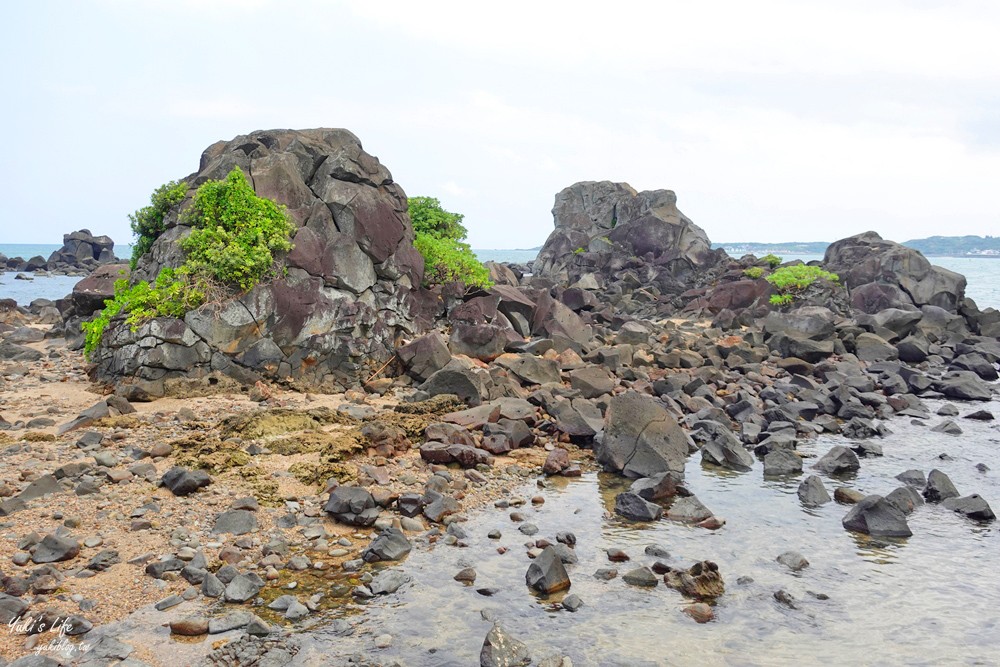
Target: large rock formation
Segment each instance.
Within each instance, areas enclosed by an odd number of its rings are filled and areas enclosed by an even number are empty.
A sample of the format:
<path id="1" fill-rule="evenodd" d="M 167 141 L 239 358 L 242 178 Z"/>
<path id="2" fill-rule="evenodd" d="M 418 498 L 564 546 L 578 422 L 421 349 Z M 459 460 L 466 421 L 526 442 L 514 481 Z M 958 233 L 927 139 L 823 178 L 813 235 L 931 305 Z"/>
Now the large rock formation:
<path id="1" fill-rule="evenodd" d="M 868 313 L 875 313 L 887 308 L 936 306 L 954 313 L 962 303 L 966 285 L 965 276 L 931 264 L 919 251 L 882 239 L 876 232 L 867 232 L 831 243 L 827 250 L 823 263 L 825 268 L 839 275 L 842 283 L 851 291 L 852 307 Z"/>
<path id="2" fill-rule="evenodd" d="M 112 239 L 105 235 L 94 237 L 88 229 L 83 229 L 63 235 L 63 246 L 51 254 L 47 260 L 46 267 L 48 271 L 68 271 L 74 269 L 94 270 L 98 265 L 113 263 L 118 261 L 114 253 L 114 243 Z"/>
<path id="3" fill-rule="evenodd" d="M 553 210 L 555 229 L 544 244 L 534 264 L 535 275 L 553 282 L 593 289 L 606 289 L 614 282 L 626 288 L 656 290 L 655 297 L 677 295 L 714 277 L 713 270 L 727 262 L 724 250 L 711 250 L 711 244 L 704 231 L 677 209 L 675 192 L 667 190 L 636 192 L 629 184 L 603 181 L 577 183 L 557 193 Z"/>
<path id="4" fill-rule="evenodd" d="M 108 332 L 98 354 L 97 378 L 108 382 L 135 377 L 149 393 L 162 393 L 164 382 L 176 377 L 197 378 L 220 372 L 246 382 L 262 376 L 281 380 L 292 378 L 308 385 L 337 387 L 350 384 L 391 355 L 400 338 L 414 331 L 412 291 L 422 280 L 423 260 L 413 245 L 413 232 L 407 213 L 407 197 L 378 159 L 364 152 L 357 137 L 344 129 L 258 131 L 210 146 L 202 155 L 199 171 L 186 178 L 189 196 L 165 217 L 166 230 L 139 261 L 131 279 L 153 280 L 162 268 L 180 266 L 185 259 L 178 243 L 191 232 L 179 214 L 189 203 L 197 187 L 210 179 L 222 179 L 234 166 L 244 170 L 257 193 L 285 205 L 296 226 L 291 253 L 281 259 L 286 275 L 237 297 L 208 304 L 188 313 L 183 320 L 159 318 L 132 331 L 121 325 Z"/>

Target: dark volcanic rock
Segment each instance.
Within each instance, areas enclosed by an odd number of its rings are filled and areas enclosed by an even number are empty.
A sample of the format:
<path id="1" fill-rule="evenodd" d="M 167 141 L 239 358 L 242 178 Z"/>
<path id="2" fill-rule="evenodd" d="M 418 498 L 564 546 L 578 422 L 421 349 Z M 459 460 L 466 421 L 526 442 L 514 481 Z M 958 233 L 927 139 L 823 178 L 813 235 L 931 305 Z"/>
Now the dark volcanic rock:
<path id="1" fill-rule="evenodd" d="M 819 476 L 811 475 L 800 483 L 797 492 L 799 499 L 804 505 L 811 506 L 818 506 L 832 501 L 832 499 Z"/>
<path id="2" fill-rule="evenodd" d="M 176 268 L 184 261 L 180 243 L 191 231 L 180 213 L 197 187 L 208 179 L 221 179 L 236 166 L 248 175 L 257 194 L 285 205 L 294 225 L 293 250 L 279 261 L 278 277 L 234 298 L 208 304 L 180 319 L 156 319 L 131 332 L 125 325 L 115 325 L 97 354 L 96 377 L 109 382 L 131 377 L 162 393 L 161 383 L 172 378 L 223 373 L 246 385 L 262 376 L 277 379 L 292 377 L 304 384 L 344 387 L 364 378 L 394 353 L 396 340 L 419 330 L 416 293 L 423 274 L 423 259 L 413 245 L 413 230 L 407 214 L 407 198 L 385 167 L 363 150 L 357 137 L 344 129 L 263 130 L 212 145 L 203 154 L 198 172 L 184 179 L 190 188 L 185 199 L 166 214 L 163 232 L 139 262 L 130 279 L 151 281 L 164 268 Z"/>
<path id="3" fill-rule="evenodd" d="M 160 482 L 176 496 L 184 496 L 195 492 L 200 488 L 207 486 L 211 483 L 211 479 L 206 472 L 198 470 L 190 471 L 182 467 L 176 466 L 166 471 Z"/>
<path id="4" fill-rule="evenodd" d="M 332 491 L 326 504 L 324 510 L 329 513 L 337 520 L 348 525 L 363 526 L 371 526 L 377 518 L 380 511 L 371 494 L 366 490 L 360 487 L 340 486 Z"/>
<path id="5" fill-rule="evenodd" d="M 363 553 L 362 557 L 366 562 L 393 561 L 399 560 L 406 556 L 411 550 L 410 543 L 402 531 L 393 526 L 382 531 L 379 535 Z"/>
<path id="6" fill-rule="evenodd" d="M 64 561 L 74 558 L 80 553 L 80 544 L 76 541 L 71 539 L 60 537 L 51 533 L 45 536 L 35 549 L 31 557 L 32 563 L 41 564 Z"/>
<path id="7" fill-rule="evenodd" d="M 996 517 L 986 500 L 977 494 L 974 494 L 969 496 L 949 498 L 945 499 L 942 504 L 946 508 L 954 511 L 974 520 L 983 521 L 993 521 Z"/>
<path id="8" fill-rule="evenodd" d="M 939 502 L 951 498 L 956 498 L 960 495 L 958 491 L 947 475 L 938 469 L 934 469 L 928 474 L 925 488 L 924 488 L 922 495 L 928 502 Z"/>
<path id="9" fill-rule="evenodd" d="M 661 507 L 644 499 L 637 494 L 632 492 L 624 492 L 617 495 L 615 499 L 615 513 L 633 521 L 655 521 L 661 518 L 663 511 Z"/>
<path id="10" fill-rule="evenodd" d="M 571 583 L 568 575 L 556 549 L 549 545 L 530 564 L 526 574 L 526 583 L 528 587 L 542 593 L 551 593 L 570 588 Z"/>
<path id="11" fill-rule="evenodd" d="M 829 450 L 812 468 L 828 474 L 840 474 L 855 471 L 860 468 L 860 463 L 856 454 L 850 449 L 844 446 L 836 445 Z"/>
<path id="12" fill-rule="evenodd" d="M 658 473 L 673 472 L 682 475 L 688 451 L 688 437 L 662 405 L 650 397 L 631 391 L 613 397 L 606 414 L 604 439 L 595 448 L 597 459 L 607 470 L 618 472 L 630 478 L 649 477 Z"/>
<path id="13" fill-rule="evenodd" d="M 879 495 L 870 495 L 855 504 L 842 521 L 843 526 L 848 530 L 881 537 L 910 537 L 912 533 L 907 524 L 905 516 L 898 508 Z"/>
<path id="14" fill-rule="evenodd" d="M 480 654 L 480 667 L 518 667 L 531 664 L 532 659 L 526 645 L 506 632 L 499 624 L 495 624 L 485 638 Z"/>

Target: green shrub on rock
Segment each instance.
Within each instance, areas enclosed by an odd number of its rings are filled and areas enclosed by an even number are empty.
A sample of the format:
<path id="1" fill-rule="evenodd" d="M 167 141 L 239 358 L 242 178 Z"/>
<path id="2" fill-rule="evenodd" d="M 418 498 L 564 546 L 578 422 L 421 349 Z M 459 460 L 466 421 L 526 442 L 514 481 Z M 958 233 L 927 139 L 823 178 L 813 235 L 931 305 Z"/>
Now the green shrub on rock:
<path id="1" fill-rule="evenodd" d="M 464 242 L 468 232 L 462 224 L 464 215 L 445 211 L 436 197 L 413 197 L 408 199 L 409 214 L 415 234 L 414 245 L 424 258 L 425 263 L 424 282 L 426 286 L 459 280 L 469 286 L 490 287 L 489 272 L 476 257 L 468 244 Z"/>
<path id="2" fill-rule="evenodd" d="M 171 181 L 157 188 L 150 197 L 150 205 L 142 208 L 129 215 L 131 229 L 136 237 L 133 248 L 130 264 L 131 268 L 135 269 L 138 259 L 149 250 L 155 240 L 165 231 L 164 218 L 172 207 L 183 200 L 186 194 L 187 186 L 185 182 Z"/>
<path id="3" fill-rule="evenodd" d="M 760 259 L 765 262 L 773 269 L 777 267 L 782 263 L 783 259 L 782 257 L 774 255 L 773 253 L 769 253 Z"/>
<path id="4" fill-rule="evenodd" d="M 755 280 L 760 278 L 763 274 L 763 267 L 754 266 L 748 268 L 743 271 L 743 275 L 747 277 Z"/>
<path id="5" fill-rule="evenodd" d="M 774 286 L 778 293 L 771 296 L 770 301 L 771 305 L 782 306 L 789 305 L 796 296 L 818 280 L 825 280 L 835 283 L 839 282 L 839 275 L 824 270 L 820 267 L 800 264 L 778 268 L 764 279 Z"/>
<path id="6" fill-rule="evenodd" d="M 134 332 L 143 322 L 156 317 L 180 317 L 204 303 L 211 292 L 247 291 L 275 272 L 275 253 L 291 250 L 290 235 L 294 228 L 282 206 L 270 200 L 257 196 L 241 170 L 237 166 L 222 181 L 208 181 L 198 188 L 184 221 L 193 227 L 191 234 L 180 243 L 187 257 L 180 268 L 161 270 L 154 282 L 141 281 L 130 286 L 125 278 L 116 282 L 114 298 L 106 301 L 104 309 L 82 327 L 85 335 L 85 353 L 89 358 L 99 346 L 105 332 L 114 318 L 125 314 L 125 322 Z M 184 183 L 168 183 L 154 191 L 150 205 L 129 217 L 137 237 L 132 265 L 145 253 L 164 230 L 163 221 L 172 206 L 183 200 L 187 189 Z"/>

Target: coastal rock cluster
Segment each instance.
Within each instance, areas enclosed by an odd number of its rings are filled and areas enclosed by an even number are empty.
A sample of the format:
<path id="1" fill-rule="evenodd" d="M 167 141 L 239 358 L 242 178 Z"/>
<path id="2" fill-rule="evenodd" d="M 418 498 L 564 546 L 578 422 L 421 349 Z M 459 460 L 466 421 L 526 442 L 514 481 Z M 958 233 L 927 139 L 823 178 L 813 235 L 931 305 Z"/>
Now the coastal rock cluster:
<path id="1" fill-rule="evenodd" d="M 293 250 L 281 260 L 277 278 L 234 298 L 208 304 L 181 319 L 156 319 L 133 331 L 122 325 L 113 329 L 98 354 L 95 378 L 113 383 L 126 379 L 152 395 L 162 395 L 172 378 L 199 379 L 223 374 L 249 385 L 262 378 L 292 380 L 309 386 L 343 387 L 372 372 L 390 356 L 400 337 L 413 331 L 417 310 L 413 294 L 423 275 L 423 259 L 413 246 L 413 231 L 407 215 L 407 198 L 385 167 L 363 150 L 358 138 L 346 130 L 318 129 L 301 131 L 281 130 L 257 132 L 214 144 L 203 153 L 199 170 L 183 180 L 189 185 L 188 199 L 174 207 L 165 218 L 166 230 L 138 262 L 131 280 L 152 280 L 163 268 L 177 268 L 184 259 L 178 242 L 191 232 L 180 214 L 197 187 L 209 179 L 222 179 L 234 166 L 243 169 L 258 194 L 285 205 L 296 227 Z"/>
<path id="2" fill-rule="evenodd" d="M 63 246 L 55 251 L 46 259 L 39 255 L 26 259 L 19 257 L 9 258 L 0 253 L 0 274 L 5 270 L 16 272 L 23 275 L 30 272 L 43 272 L 67 275 L 86 275 L 101 265 L 114 263 L 118 261 L 114 253 L 114 241 L 106 235 L 94 236 L 87 228 L 63 235 Z"/>

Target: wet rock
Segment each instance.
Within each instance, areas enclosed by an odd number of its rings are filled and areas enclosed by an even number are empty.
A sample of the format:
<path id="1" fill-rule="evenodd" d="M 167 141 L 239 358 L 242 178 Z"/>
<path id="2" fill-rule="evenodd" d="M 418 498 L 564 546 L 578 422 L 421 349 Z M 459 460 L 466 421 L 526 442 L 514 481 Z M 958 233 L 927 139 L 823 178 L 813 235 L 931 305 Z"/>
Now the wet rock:
<path id="1" fill-rule="evenodd" d="M 965 419 L 980 421 L 991 421 L 995 419 L 994 415 L 990 411 L 984 410 L 978 410 L 964 416 Z"/>
<path id="2" fill-rule="evenodd" d="M 778 590 L 773 595 L 774 599 L 781 604 L 792 609 L 798 609 L 793 596 L 784 590 Z"/>
<path id="3" fill-rule="evenodd" d="M 531 664 L 531 656 L 526 645 L 513 637 L 498 624 L 495 624 L 485 638 L 480 654 L 480 667 L 516 667 Z"/>
<path id="4" fill-rule="evenodd" d="M 961 428 L 952 420 L 945 420 L 929 429 L 933 432 L 938 433 L 942 433 L 950 435 L 961 435 L 963 432 Z"/>
<path id="5" fill-rule="evenodd" d="M 821 472 L 833 475 L 856 471 L 860 468 L 860 463 L 855 453 L 847 447 L 836 445 L 829 450 L 813 467 Z"/>
<path id="6" fill-rule="evenodd" d="M 662 507 L 653 503 L 649 502 L 631 491 L 618 494 L 615 500 L 615 513 L 630 520 L 637 521 L 655 521 L 661 519 L 663 512 Z"/>
<path id="7" fill-rule="evenodd" d="M 175 634 L 185 636 L 200 636 L 208 633 L 209 629 L 209 619 L 201 616 L 191 616 L 172 621 L 169 624 L 171 634 Z"/>
<path id="8" fill-rule="evenodd" d="M 802 472 L 802 459 L 794 451 L 786 449 L 776 449 L 766 454 L 764 458 L 764 475 L 769 477 L 774 476 L 793 475 Z"/>
<path id="9" fill-rule="evenodd" d="M 667 518 L 676 521 L 687 523 L 697 523 L 713 517 L 713 513 L 694 496 L 676 498 L 666 513 Z"/>
<path id="10" fill-rule="evenodd" d="M 992 510 L 987 501 L 977 494 L 973 494 L 965 497 L 950 497 L 943 500 L 942 505 L 946 508 L 974 520 L 987 522 L 992 521 L 996 518 Z"/>
<path id="11" fill-rule="evenodd" d="M 324 509 L 338 521 L 349 525 L 360 526 L 369 526 L 373 524 L 381 511 L 371 494 L 363 488 L 354 486 L 339 486 L 331 492 Z"/>
<path id="12" fill-rule="evenodd" d="M 650 477 L 646 477 L 635 480 L 631 485 L 630 491 L 649 501 L 655 501 L 674 497 L 678 492 L 678 474 L 670 472 L 664 472 Z"/>
<path id="13" fill-rule="evenodd" d="M 600 568 L 593 574 L 594 578 L 605 581 L 608 581 L 617 577 L 618 573 L 618 570 L 614 568 Z"/>
<path id="14" fill-rule="evenodd" d="M 477 575 L 476 570 L 470 566 L 462 569 L 453 577 L 455 581 L 471 584 L 475 582 Z"/>
<path id="15" fill-rule="evenodd" d="M 797 572 L 802 570 L 809 566 L 809 561 L 800 553 L 796 551 L 788 551 L 779 555 L 776 559 L 777 562 L 787 567 L 794 572 Z"/>
<path id="16" fill-rule="evenodd" d="M 745 449 L 733 435 L 727 437 L 718 437 L 706 443 L 701 449 L 702 461 L 709 464 L 740 471 L 750 470 L 754 462 L 752 455 Z"/>
<path id="17" fill-rule="evenodd" d="M 253 615 L 248 612 L 238 611 L 219 617 L 214 617 L 209 620 L 208 634 L 218 634 L 246 627 L 250 622 Z"/>
<path id="18" fill-rule="evenodd" d="M 411 545 L 402 531 L 393 526 L 382 531 L 367 549 L 363 552 L 362 557 L 365 562 L 394 561 L 403 559 L 411 551 Z"/>
<path id="19" fill-rule="evenodd" d="M 933 503 L 940 502 L 949 498 L 956 498 L 960 495 L 958 491 L 947 475 L 938 469 L 933 469 L 928 475 L 926 485 L 922 494 L 926 501 Z"/>
<path id="20" fill-rule="evenodd" d="M 804 505 L 814 507 L 822 505 L 832 500 L 821 479 L 815 475 L 810 475 L 800 483 L 797 492 L 799 499 Z"/>
<path id="21" fill-rule="evenodd" d="M 526 583 L 529 588 L 542 593 L 554 593 L 569 588 L 571 584 L 569 577 L 557 552 L 552 546 L 543 549 L 541 554 L 532 561 L 526 573 Z"/>
<path id="22" fill-rule="evenodd" d="M 992 399 L 992 387 L 971 371 L 955 371 L 947 374 L 940 380 L 933 384 L 934 389 L 948 397 L 953 399 L 988 401 Z"/>
<path id="23" fill-rule="evenodd" d="M 412 580 L 411 576 L 399 570 L 384 570 L 376 575 L 369 584 L 369 588 L 374 595 L 387 595 L 397 592 L 404 585 Z"/>
<path id="24" fill-rule="evenodd" d="M 457 500 L 450 495 L 446 495 L 432 491 L 427 491 L 424 496 L 425 504 L 423 511 L 423 515 L 430 520 L 436 522 L 442 521 L 445 517 L 456 513 L 460 510 L 460 506 Z"/>
<path id="25" fill-rule="evenodd" d="M 907 524 L 905 516 L 899 509 L 879 495 L 869 495 L 854 505 L 842 521 L 843 526 L 848 530 L 880 537 L 910 537 L 912 533 Z"/>
<path id="26" fill-rule="evenodd" d="M 570 612 L 575 612 L 584 604 L 581 598 L 575 594 L 570 594 L 565 597 L 562 602 L 562 607 Z"/>
<path id="27" fill-rule="evenodd" d="M 658 577 L 647 567 L 639 567 L 625 573 L 622 577 L 624 582 L 631 585 L 643 587 L 656 587 L 659 582 Z"/>
<path id="28" fill-rule="evenodd" d="M 543 472 L 549 475 L 555 475 L 570 467 L 571 461 L 568 453 L 565 449 L 556 447 L 548 454 L 543 465 Z"/>
<path id="29" fill-rule="evenodd" d="M 612 397 L 606 414 L 604 439 L 594 447 L 597 460 L 609 471 L 619 472 L 627 477 L 634 478 L 649 477 L 660 473 L 671 472 L 682 474 L 688 451 L 689 439 L 666 409 L 652 398 L 632 391 Z"/>
<path id="30" fill-rule="evenodd" d="M 169 489 L 176 496 L 186 496 L 210 484 L 211 480 L 206 472 L 199 470 L 191 471 L 181 467 L 175 466 L 167 471 L 163 476 L 161 480 L 162 485 Z"/>
<path id="31" fill-rule="evenodd" d="M 924 501 L 920 494 L 913 488 L 909 486 L 896 488 L 885 497 L 886 501 L 893 505 L 905 515 L 910 514 L 917 506 L 922 505 Z"/>
<path id="32" fill-rule="evenodd" d="M 698 623 L 707 623 L 714 619 L 714 612 L 711 606 L 705 603 L 695 603 L 684 608 L 684 613 L 689 616 Z"/>
<path id="33" fill-rule="evenodd" d="M 51 533 L 45 536 L 32 553 L 31 560 L 37 564 L 41 564 L 65 561 L 76 557 L 80 551 L 80 544 L 76 540 L 60 537 L 55 534 Z"/>
<path id="34" fill-rule="evenodd" d="M 223 534 L 244 535 L 256 531 L 258 527 L 257 517 L 255 513 L 249 510 L 236 509 L 224 512 L 219 515 L 212 530 L 212 534 Z"/>
<path id="35" fill-rule="evenodd" d="M 711 599 L 722 595 L 725 589 L 724 582 L 716 564 L 711 561 L 700 561 L 687 570 L 670 569 L 664 576 L 664 580 L 667 586 L 679 591 L 687 597 L 698 599 Z"/>
<path id="36" fill-rule="evenodd" d="M 861 501 L 866 496 L 858 490 L 847 487 L 839 487 L 835 489 L 834 498 L 838 503 L 845 504 L 855 504 Z"/>
<path id="37" fill-rule="evenodd" d="M 923 471 L 912 469 L 896 475 L 895 479 L 909 486 L 922 489 L 926 483 L 926 477 Z"/>

